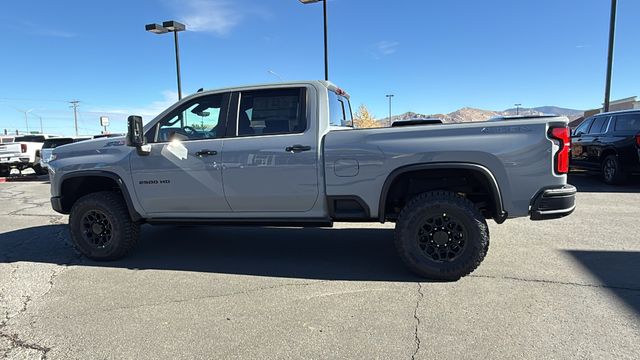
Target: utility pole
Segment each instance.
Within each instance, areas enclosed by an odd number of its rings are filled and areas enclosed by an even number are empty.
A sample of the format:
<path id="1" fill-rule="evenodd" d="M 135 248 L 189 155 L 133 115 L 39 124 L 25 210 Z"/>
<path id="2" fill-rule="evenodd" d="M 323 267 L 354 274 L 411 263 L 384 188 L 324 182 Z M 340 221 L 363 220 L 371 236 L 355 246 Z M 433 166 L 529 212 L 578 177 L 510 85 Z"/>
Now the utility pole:
<path id="1" fill-rule="evenodd" d="M 40 133 L 43 134 L 44 134 L 43 129 L 42 117 L 37 115 L 38 119 L 39 117 L 40 127 Z"/>
<path id="2" fill-rule="evenodd" d="M 75 132 L 75 136 L 78 136 L 78 130 L 77 113 L 77 109 L 79 105 L 80 101 L 76 100 L 72 100 L 74 101 L 70 101 L 71 104 L 73 104 L 69 107 L 73 108 L 74 114 L 74 122 Z"/>
<path id="3" fill-rule="evenodd" d="M 519 104 L 514 104 L 516 107 L 516 116 L 520 115 L 519 114 L 519 109 L 522 104 L 518 103 Z"/>
<path id="4" fill-rule="evenodd" d="M 389 102 L 389 126 L 391 125 L 392 121 L 392 97 L 396 96 L 393 94 L 387 94 L 386 97 L 388 98 Z"/>
<path id="5" fill-rule="evenodd" d="M 610 26 L 609 32 L 609 36 L 608 55 L 607 62 L 606 83 L 605 87 L 604 112 L 608 112 L 610 103 L 610 94 L 612 71 L 612 66 L 614 50 L 615 26 L 617 7 L 617 0 L 612 0 L 611 3 Z"/>
<path id="6" fill-rule="evenodd" d="M 29 133 L 28 116 L 28 112 L 30 111 L 26 111 L 24 112 L 25 116 L 26 131 L 27 135 Z"/>

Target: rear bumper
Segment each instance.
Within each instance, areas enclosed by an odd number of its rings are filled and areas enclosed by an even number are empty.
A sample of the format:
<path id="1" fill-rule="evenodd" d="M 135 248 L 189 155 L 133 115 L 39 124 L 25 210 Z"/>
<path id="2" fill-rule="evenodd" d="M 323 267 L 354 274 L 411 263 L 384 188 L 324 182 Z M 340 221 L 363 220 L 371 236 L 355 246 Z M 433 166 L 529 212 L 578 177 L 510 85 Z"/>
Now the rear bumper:
<path id="1" fill-rule="evenodd" d="M 30 158 L 28 156 L 8 155 L 0 155 L 0 164 L 5 165 L 10 165 L 25 164 L 30 162 Z"/>
<path id="2" fill-rule="evenodd" d="M 560 187 L 547 188 L 540 191 L 531 204 L 530 219 L 533 220 L 543 220 L 559 218 L 569 215 L 575 210 L 575 197 L 578 190 L 572 185 L 568 184 Z"/>

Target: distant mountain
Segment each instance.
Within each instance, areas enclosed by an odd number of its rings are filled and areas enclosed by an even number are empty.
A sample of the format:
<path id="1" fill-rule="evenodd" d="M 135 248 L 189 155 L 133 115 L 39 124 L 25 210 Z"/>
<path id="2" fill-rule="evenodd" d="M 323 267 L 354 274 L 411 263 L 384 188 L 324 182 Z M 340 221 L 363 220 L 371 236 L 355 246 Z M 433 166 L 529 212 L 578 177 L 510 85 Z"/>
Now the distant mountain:
<path id="1" fill-rule="evenodd" d="M 519 111 L 521 114 L 536 113 L 551 115 L 551 114 L 571 117 L 575 116 L 576 117 L 582 116 L 584 112 L 583 110 L 579 110 L 559 107 L 555 106 L 540 106 L 542 107 L 528 108 L 520 108 Z M 516 108 L 512 108 L 503 111 L 502 113 L 506 114 L 507 113 L 515 115 L 516 113 Z"/>
<path id="2" fill-rule="evenodd" d="M 545 115 L 554 114 L 568 117 L 570 121 L 575 119 L 583 115 L 584 111 L 553 106 L 543 106 L 539 107 L 531 108 L 508 109 L 501 111 L 486 110 L 468 107 L 462 108 L 447 114 L 434 114 L 428 115 L 411 112 L 406 113 L 392 117 L 391 122 L 387 117 L 379 120 L 383 126 L 389 126 L 392 121 L 420 118 L 437 118 L 441 119 L 446 123 L 448 122 L 453 123 L 479 121 L 485 121 L 491 118 L 501 116 L 512 116 L 517 114 L 522 115 Z"/>

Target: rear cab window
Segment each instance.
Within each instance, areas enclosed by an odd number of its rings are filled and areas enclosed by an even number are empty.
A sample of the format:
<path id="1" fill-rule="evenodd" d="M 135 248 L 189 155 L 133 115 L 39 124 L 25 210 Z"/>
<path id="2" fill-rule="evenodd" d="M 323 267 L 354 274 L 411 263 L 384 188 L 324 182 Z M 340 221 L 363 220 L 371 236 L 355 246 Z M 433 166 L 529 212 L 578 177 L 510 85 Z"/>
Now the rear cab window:
<path id="1" fill-rule="evenodd" d="M 329 124 L 331 127 L 352 128 L 353 126 L 353 121 L 350 103 L 348 98 L 344 97 L 346 96 L 336 94 L 336 92 L 330 90 L 328 91 L 329 101 Z"/>
<path id="2" fill-rule="evenodd" d="M 29 142 L 44 143 L 45 141 L 45 136 L 39 135 L 27 135 L 25 136 L 20 136 L 15 138 L 13 142 Z"/>
<path id="3" fill-rule="evenodd" d="M 53 139 L 48 139 L 44 141 L 42 148 L 45 149 L 51 148 L 55 148 L 59 146 L 69 144 L 75 141 L 71 138 L 55 138 Z"/>

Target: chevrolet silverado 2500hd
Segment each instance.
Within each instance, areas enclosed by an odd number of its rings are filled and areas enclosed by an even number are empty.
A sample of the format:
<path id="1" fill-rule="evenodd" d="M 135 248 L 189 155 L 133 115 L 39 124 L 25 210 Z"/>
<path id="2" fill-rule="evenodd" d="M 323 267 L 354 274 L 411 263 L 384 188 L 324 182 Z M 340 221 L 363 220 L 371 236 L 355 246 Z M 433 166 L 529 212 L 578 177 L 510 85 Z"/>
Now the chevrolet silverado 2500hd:
<path id="1" fill-rule="evenodd" d="M 480 264 L 488 250 L 489 236 L 486 218 L 501 223 L 509 218 L 529 217 L 533 220 L 560 218 L 574 211 L 576 188 L 567 184 L 569 133 L 566 117 L 540 117 L 514 120 L 369 129 L 353 129 L 348 94 L 327 81 L 307 81 L 290 83 L 259 85 L 200 92 L 184 98 L 143 126 L 141 117 L 130 116 L 127 137 L 84 141 L 54 149 L 49 166 L 53 209 L 68 215 L 72 241 L 81 253 L 95 260 L 121 259 L 137 242 L 140 224 L 213 224 L 267 226 L 331 226 L 334 221 L 359 222 L 396 222 L 395 242 L 399 255 L 411 270 L 427 278 L 453 280 L 468 274 Z"/>

